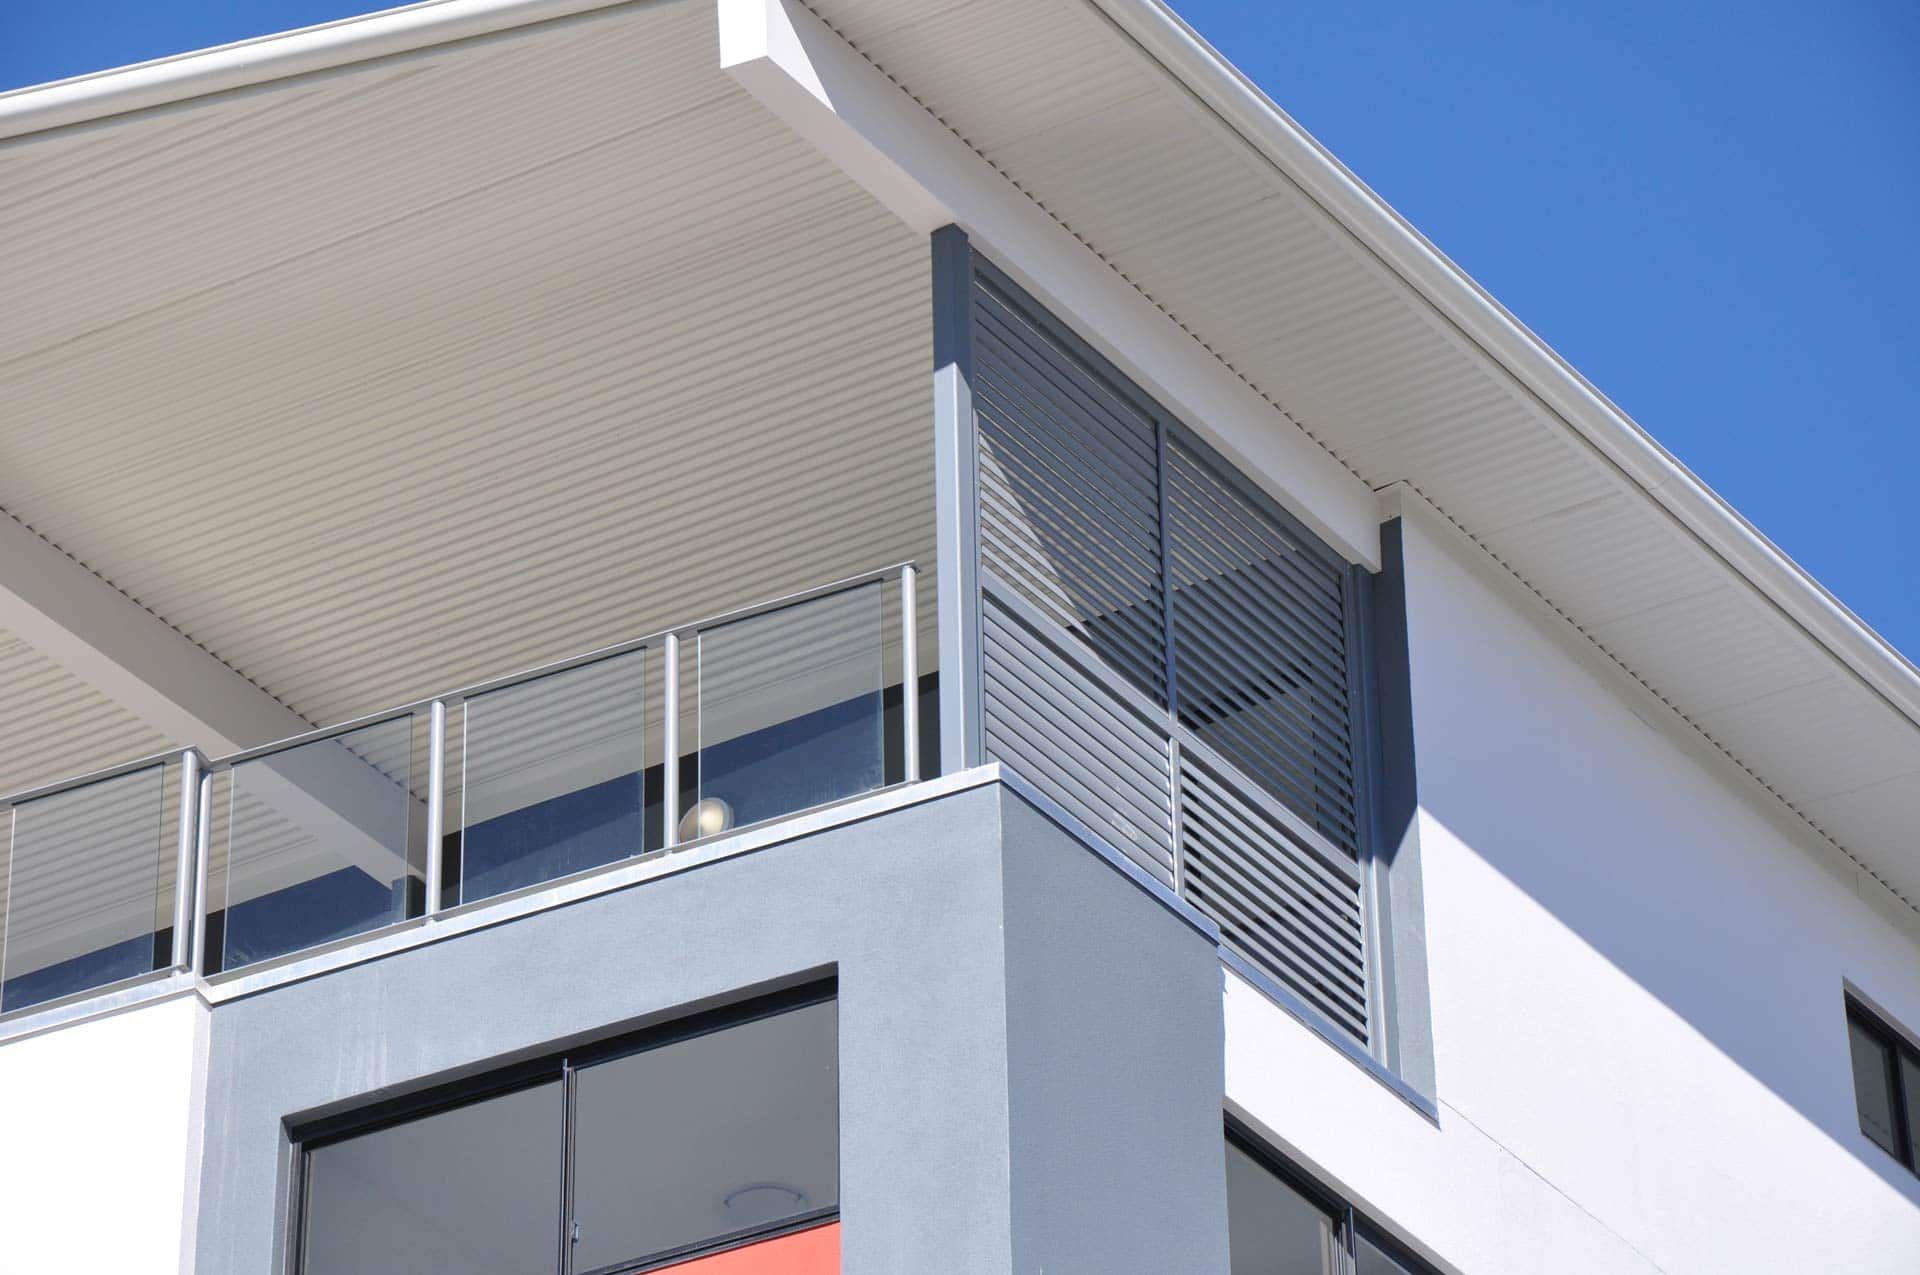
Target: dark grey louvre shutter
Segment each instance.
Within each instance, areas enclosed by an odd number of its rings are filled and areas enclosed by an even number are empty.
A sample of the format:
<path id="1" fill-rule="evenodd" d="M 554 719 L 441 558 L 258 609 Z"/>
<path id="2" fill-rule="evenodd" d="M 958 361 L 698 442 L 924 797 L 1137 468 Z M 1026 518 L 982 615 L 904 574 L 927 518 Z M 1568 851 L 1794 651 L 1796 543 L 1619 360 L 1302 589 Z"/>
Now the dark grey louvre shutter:
<path id="1" fill-rule="evenodd" d="M 982 566 L 1050 619 L 1088 644 L 1103 661 L 1154 700 L 1166 703 L 1155 429 L 1151 418 L 1083 357 L 1057 341 L 1015 297 L 983 272 L 975 288 L 974 389 L 980 448 L 980 548 Z"/>
<path id="2" fill-rule="evenodd" d="M 1176 438 L 1168 445 L 1167 490 L 1177 719 L 1349 855 L 1358 854 L 1359 830 L 1348 672 L 1344 567 L 1219 469 L 1196 443 Z"/>
<path id="3" fill-rule="evenodd" d="M 1375 1036 L 1370 1016 L 1350 646 L 1354 611 L 1346 565 L 990 267 L 979 265 L 972 294 L 973 395 L 979 452 L 981 719 L 986 755 L 1019 775 L 1063 814 L 1180 895 L 1219 926 L 1224 949 L 1328 1029 L 1368 1046 Z"/>

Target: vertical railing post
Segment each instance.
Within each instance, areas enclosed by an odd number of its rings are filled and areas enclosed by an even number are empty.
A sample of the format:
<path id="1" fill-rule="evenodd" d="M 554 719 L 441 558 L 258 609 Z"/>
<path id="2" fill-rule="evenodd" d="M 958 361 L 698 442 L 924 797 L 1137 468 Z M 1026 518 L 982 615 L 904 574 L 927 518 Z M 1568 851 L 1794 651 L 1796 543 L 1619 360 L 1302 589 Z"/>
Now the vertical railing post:
<path id="1" fill-rule="evenodd" d="M 913 563 L 901 567 L 900 588 L 903 769 L 903 782 L 916 783 L 920 778 L 918 669 L 917 646 L 918 629 L 917 614 L 917 571 Z"/>
<path id="2" fill-rule="evenodd" d="M 192 932 L 190 969 L 197 974 L 205 974 L 205 952 L 208 906 L 209 856 L 213 783 L 213 771 L 208 767 L 201 773 L 197 802 L 193 889 L 195 916 Z"/>
<path id="3" fill-rule="evenodd" d="M 429 751 L 426 826 L 426 854 L 424 915 L 431 918 L 441 911 L 444 882 L 444 803 L 446 708 L 444 701 L 434 700 L 429 707 Z"/>
<path id="4" fill-rule="evenodd" d="M 663 726 L 662 793 L 663 849 L 676 845 L 679 797 L 679 674 L 680 658 L 678 633 L 670 633 L 665 637 L 663 651 Z"/>
<path id="5" fill-rule="evenodd" d="M 195 890 L 199 824 L 198 811 L 200 792 L 200 754 L 189 747 L 181 754 L 181 782 L 179 800 L 174 910 L 172 936 L 172 961 L 174 969 L 183 971 L 192 969 L 193 935 L 197 902 Z"/>

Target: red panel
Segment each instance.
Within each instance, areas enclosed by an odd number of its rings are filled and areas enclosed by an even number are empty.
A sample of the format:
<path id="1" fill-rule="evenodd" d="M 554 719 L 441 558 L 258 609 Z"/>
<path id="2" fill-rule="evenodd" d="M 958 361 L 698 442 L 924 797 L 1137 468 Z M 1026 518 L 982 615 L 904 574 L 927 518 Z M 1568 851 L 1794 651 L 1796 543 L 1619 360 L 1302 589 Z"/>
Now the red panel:
<path id="1" fill-rule="evenodd" d="M 840 1275 L 840 1223 L 836 1221 L 822 1226 L 720 1253 L 668 1268 L 658 1275 Z"/>

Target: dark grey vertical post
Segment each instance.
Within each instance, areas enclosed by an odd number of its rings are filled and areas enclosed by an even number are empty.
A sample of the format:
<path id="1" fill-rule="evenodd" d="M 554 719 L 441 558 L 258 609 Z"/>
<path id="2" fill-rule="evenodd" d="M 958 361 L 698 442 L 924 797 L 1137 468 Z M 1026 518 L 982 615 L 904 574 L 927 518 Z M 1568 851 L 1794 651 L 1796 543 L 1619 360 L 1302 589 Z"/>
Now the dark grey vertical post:
<path id="1" fill-rule="evenodd" d="M 981 727 L 977 429 L 973 401 L 972 252 L 964 231 L 950 224 L 932 235 L 937 592 L 940 716 L 940 768 L 943 773 L 979 764 L 984 758 Z"/>
<path id="2" fill-rule="evenodd" d="M 1372 825 L 1366 847 L 1371 919 L 1379 937 L 1375 947 L 1378 965 L 1373 977 L 1388 1025 L 1382 1061 L 1411 1088 L 1430 1099 L 1436 1093 L 1425 951 L 1423 889 L 1421 877 L 1409 637 L 1402 521 L 1395 519 L 1381 525 L 1382 571 L 1368 580 L 1366 619 L 1367 726 L 1378 746 L 1370 750 L 1375 766 L 1367 773 L 1372 799 L 1367 805 Z"/>
<path id="3" fill-rule="evenodd" d="M 1349 565 L 1342 582 L 1349 721 L 1355 799 L 1356 845 L 1361 863 L 1363 917 L 1366 931 L 1368 1050 L 1377 1059 L 1390 1065 L 1392 1028 L 1388 984 L 1392 960 L 1391 935 L 1382 898 L 1383 884 L 1372 866 L 1381 849 L 1374 793 L 1378 780 L 1376 663 L 1372 627 L 1373 578 L 1363 567 Z"/>

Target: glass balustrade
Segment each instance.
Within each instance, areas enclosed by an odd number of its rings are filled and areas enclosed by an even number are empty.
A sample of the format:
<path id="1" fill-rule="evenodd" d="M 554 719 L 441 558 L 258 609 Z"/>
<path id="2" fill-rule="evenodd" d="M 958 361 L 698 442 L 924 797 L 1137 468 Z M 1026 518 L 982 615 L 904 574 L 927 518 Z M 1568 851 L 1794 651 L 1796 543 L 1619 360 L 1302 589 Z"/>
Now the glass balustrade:
<path id="1" fill-rule="evenodd" d="M 649 650 L 644 647 L 594 663 L 560 671 L 466 698 L 460 754 L 461 829 L 451 878 L 458 902 L 470 902 L 613 862 L 658 845 L 658 834 L 646 836 L 648 796 L 646 710 Z M 650 783 L 657 802 L 658 773 Z"/>
<path id="2" fill-rule="evenodd" d="M 202 776 L 197 754 L 176 754 L 0 801 L 0 1013 L 201 961 L 203 973 L 234 971 L 371 934 L 394 925 L 856 796 L 915 776 L 934 688 L 917 676 L 913 568 L 887 569 L 210 763 Z"/>
<path id="3" fill-rule="evenodd" d="M 380 928 L 423 911 L 424 820 L 425 796 L 414 779 L 425 770 L 415 765 L 417 715 L 409 714 L 219 766 L 212 789 L 213 911 L 208 924 L 208 961 L 216 969 L 232 969 Z"/>
<path id="4" fill-rule="evenodd" d="M 678 837 L 682 842 L 849 797 L 884 785 L 883 588 L 875 584 L 700 631 L 695 642 L 697 754 L 692 776 L 695 799 L 679 818 Z"/>
<path id="5" fill-rule="evenodd" d="M 175 758 L 0 806 L 0 849 L 6 857 L 0 888 L 0 1012 L 14 1011 L 101 988 L 167 968 L 173 961 L 172 928 L 180 830 L 178 812 L 180 762 Z"/>

